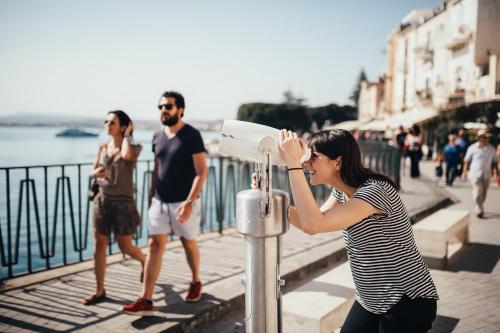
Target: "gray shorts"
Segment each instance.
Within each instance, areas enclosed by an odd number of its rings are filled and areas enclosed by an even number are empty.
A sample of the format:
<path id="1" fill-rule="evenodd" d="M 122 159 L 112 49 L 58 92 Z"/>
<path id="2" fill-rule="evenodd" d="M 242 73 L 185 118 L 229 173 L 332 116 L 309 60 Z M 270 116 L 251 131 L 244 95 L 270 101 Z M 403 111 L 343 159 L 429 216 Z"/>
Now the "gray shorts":
<path id="1" fill-rule="evenodd" d="M 148 214 L 149 218 L 148 231 L 149 235 L 155 235 L 168 234 L 172 232 L 176 235 L 185 239 L 190 240 L 194 240 L 199 233 L 201 218 L 200 200 L 195 201 L 192 206 L 192 212 L 188 220 L 183 223 L 178 222 L 177 217 L 178 213 L 174 211 L 183 202 L 167 203 L 162 203 L 157 198 L 153 198 Z"/>

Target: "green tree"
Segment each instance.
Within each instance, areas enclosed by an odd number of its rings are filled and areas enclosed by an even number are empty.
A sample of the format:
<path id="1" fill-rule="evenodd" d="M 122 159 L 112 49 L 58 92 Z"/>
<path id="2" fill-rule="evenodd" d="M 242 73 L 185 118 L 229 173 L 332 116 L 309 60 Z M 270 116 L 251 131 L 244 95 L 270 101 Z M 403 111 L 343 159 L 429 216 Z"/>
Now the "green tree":
<path id="1" fill-rule="evenodd" d="M 354 107 L 348 105 L 340 106 L 335 104 L 331 104 L 324 106 L 312 108 L 303 105 L 291 104 L 286 104 L 248 103 L 240 106 L 237 115 L 237 119 L 261 124 L 277 128 L 284 128 L 291 129 L 298 132 L 308 132 L 313 121 L 320 127 L 324 125 L 325 121 L 329 120 L 331 124 L 353 119 L 355 111 Z"/>
<path id="2" fill-rule="evenodd" d="M 317 123 L 320 128 L 328 121 L 332 124 L 339 123 L 344 121 L 351 120 L 355 119 L 355 108 L 349 105 L 340 106 L 336 104 L 330 104 L 318 107 L 310 108 L 307 111 L 311 122 L 314 121 Z"/>
<path id="3" fill-rule="evenodd" d="M 261 124 L 277 128 L 286 128 L 294 130 L 294 131 L 303 132 L 308 129 L 309 121 L 305 106 L 300 105 L 286 104 L 251 103 L 244 104 L 239 107 L 237 115 L 237 119 Z"/>

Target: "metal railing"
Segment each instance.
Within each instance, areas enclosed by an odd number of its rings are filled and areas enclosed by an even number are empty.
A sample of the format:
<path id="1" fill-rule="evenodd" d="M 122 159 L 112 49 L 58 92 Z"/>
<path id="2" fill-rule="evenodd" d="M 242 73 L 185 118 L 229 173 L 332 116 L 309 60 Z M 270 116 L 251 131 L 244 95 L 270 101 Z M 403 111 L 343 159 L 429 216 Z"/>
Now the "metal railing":
<path id="1" fill-rule="evenodd" d="M 359 145 L 362 157 L 362 162 L 364 166 L 369 168 L 376 172 L 389 176 L 399 187 L 400 183 L 400 171 L 401 155 L 399 149 L 382 141 L 366 141 L 359 141 Z"/>
<path id="2" fill-rule="evenodd" d="M 92 203 L 86 198 L 90 182 L 91 163 L 48 165 L 0 168 L 0 257 L 1 263 L 0 280 L 92 259 Z M 248 163 L 225 157 L 210 155 L 208 159 L 208 176 L 201 195 L 202 213 L 201 232 L 220 232 L 235 225 L 236 205 L 236 193 L 250 187 L 250 179 L 254 166 Z M 399 151 L 395 148 L 378 143 L 361 145 L 364 163 L 376 171 L 389 175 L 399 183 Z M 144 227 L 147 222 L 148 191 L 150 186 L 153 163 L 149 161 L 138 161 L 133 180 L 136 187 L 136 202 L 142 222 L 134 238 L 135 243 L 140 246 L 147 245 L 147 233 Z M 287 169 L 273 166 L 273 187 L 290 192 Z M 318 203 L 323 201 L 330 195 L 330 190 L 325 186 L 315 186 L 311 188 Z M 109 246 L 108 254 L 119 251 L 113 239 Z"/>

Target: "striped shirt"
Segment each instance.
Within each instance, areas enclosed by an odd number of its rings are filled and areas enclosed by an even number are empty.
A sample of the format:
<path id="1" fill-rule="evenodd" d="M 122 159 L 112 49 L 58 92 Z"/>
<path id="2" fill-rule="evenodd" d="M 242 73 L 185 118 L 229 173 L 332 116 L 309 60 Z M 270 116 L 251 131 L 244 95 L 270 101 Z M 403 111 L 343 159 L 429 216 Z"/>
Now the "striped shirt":
<path id="1" fill-rule="evenodd" d="M 438 299 L 438 295 L 429 271 L 418 250 L 415 243 L 408 214 L 398 193 L 388 182 L 382 180 L 368 179 L 357 189 L 352 197 L 364 200 L 384 213 L 381 215 L 371 215 L 356 224 L 345 229 L 343 234 L 354 282 L 356 287 L 356 300 L 367 310 L 376 314 L 385 313 L 405 295 L 413 299 L 418 297 L 425 298 Z M 345 196 L 343 192 L 333 189 L 332 194 L 340 204 L 345 203 Z"/>

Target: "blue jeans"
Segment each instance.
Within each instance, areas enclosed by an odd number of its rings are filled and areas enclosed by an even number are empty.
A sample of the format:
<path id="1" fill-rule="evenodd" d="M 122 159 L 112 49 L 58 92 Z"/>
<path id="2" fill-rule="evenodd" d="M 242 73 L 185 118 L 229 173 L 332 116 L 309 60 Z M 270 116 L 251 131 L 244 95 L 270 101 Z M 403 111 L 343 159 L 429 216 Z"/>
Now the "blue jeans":
<path id="1" fill-rule="evenodd" d="M 446 164 L 446 184 L 451 186 L 452 185 L 454 180 L 457 175 L 457 164 L 453 164 L 449 163 L 451 164 Z"/>

